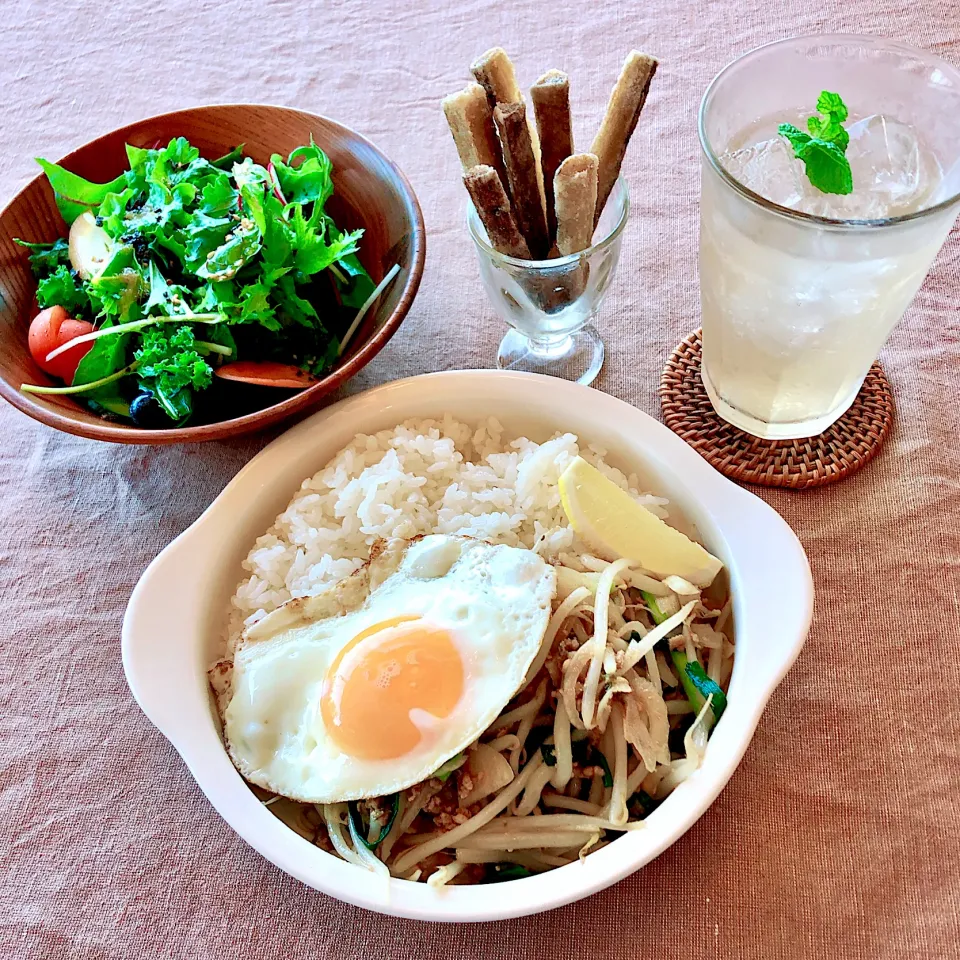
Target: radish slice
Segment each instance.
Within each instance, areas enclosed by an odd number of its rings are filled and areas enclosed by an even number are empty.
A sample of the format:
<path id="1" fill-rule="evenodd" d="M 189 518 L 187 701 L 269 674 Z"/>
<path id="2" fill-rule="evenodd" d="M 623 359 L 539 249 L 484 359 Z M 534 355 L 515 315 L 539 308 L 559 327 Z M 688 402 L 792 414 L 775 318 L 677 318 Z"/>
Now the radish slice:
<path id="1" fill-rule="evenodd" d="M 107 233 L 97 225 L 94 215 L 88 210 L 79 216 L 73 223 L 70 229 L 68 238 L 69 258 L 72 266 L 82 279 L 88 280 L 99 276 L 113 253 L 113 242 Z"/>
<path id="2" fill-rule="evenodd" d="M 237 361 L 216 368 L 214 372 L 218 377 L 228 380 L 262 386 L 292 389 L 302 389 L 317 383 L 317 379 L 295 366 L 276 362 Z"/>

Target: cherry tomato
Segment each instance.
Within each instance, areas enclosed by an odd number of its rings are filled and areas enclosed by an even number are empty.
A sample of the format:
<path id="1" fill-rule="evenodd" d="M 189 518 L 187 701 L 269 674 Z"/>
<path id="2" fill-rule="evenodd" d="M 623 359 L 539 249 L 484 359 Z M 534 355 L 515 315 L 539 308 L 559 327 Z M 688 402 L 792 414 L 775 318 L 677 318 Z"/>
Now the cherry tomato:
<path id="1" fill-rule="evenodd" d="M 57 356 L 51 362 L 46 359 L 48 354 L 58 347 L 79 336 L 93 331 L 94 327 L 88 322 L 71 318 L 62 306 L 54 306 L 41 311 L 30 324 L 28 335 L 28 346 L 32 357 L 39 367 L 46 372 L 63 380 L 68 384 L 72 383 L 78 365 L 83 357 L 93 346 L 92 342 L 84 343 Z"/>

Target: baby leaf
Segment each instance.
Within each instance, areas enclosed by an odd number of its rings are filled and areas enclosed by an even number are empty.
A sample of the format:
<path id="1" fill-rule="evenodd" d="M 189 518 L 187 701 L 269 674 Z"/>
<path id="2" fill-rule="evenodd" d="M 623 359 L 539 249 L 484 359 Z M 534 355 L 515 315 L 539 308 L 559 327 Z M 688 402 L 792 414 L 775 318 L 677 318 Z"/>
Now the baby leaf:
<path id="1" fill-rule="evenodd" d="M 246 227 L 242 220 L 237 226 L 232 237 L 208 255 L 205 261 L 196 271 L 196 275 L 209 279 L 230 279 L 243 265 L 261 250 L 261 234 L 256 225 L 248 221 Z"/>

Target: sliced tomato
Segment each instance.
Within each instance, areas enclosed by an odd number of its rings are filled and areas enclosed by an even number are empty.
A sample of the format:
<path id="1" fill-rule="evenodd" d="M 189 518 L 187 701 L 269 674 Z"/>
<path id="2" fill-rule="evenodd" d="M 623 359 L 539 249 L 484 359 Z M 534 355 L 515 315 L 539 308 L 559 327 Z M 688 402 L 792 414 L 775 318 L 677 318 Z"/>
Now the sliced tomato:
<path id="1" fill-rule="evenodd" d="M 47 355 L 57 348 L 80 336 L 93 331 L 94 327 L 88 322 L 71 318 L 62 306 L 52 306 L 40 312 L 30 324 L 28 335 L 28 345 L 32 358 L 42 370 L 63 380 L 68 384 L 72 383 L 78 365 L 83 357 L 93 346 L 92 342 L 80 344 L 75 348 L 68 350 L 48 362 Z"/>

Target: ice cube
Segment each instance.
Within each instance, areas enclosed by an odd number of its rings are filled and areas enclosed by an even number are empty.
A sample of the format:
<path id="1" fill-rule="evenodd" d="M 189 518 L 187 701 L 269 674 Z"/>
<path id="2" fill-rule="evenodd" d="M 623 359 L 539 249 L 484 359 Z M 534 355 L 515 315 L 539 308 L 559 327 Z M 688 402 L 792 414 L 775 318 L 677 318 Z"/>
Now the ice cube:
<path id="1" fill-rule="evenodd" d="M 817 193 L 808 195 L 801 209 L 818 215 L 840 219 L 879 219 L 901 215 L 915 211 L 927 205 L 941 178 L 941 172 L 935 156 L 923 145 L 914 129 L 907 124 L 878 114 L 860 120 L 846 127 L 851 139 L 846 154 L 851 166 L 854 190 L 851 194 L 844 196 Z"/>
<path id="2" fill-rule="evenodd" d="M 719 158 L 723 167 L 742 184 L 770 201 L 785 206 L 794 207 L 803 199 L 804 168 L 802 162 L 796 159 L 792 148 L 781 136 L 726 153 Z"/>
<path id="3" fill-rule="evenodd" d="M 854 189 L 850 195 L 824 194 L 812 185 L 806 175 L 802 161 L 796 159 L 792 148 L 784 138 L 779 137 L 724 154 L 720 161 L 731 174 L 746 186 L 775 203 L 814 215 L 838 219 L 880 219 L 912 212 L 930 204 L 943 175 L 935 156 L 922 144 L 912 126 L 880 115 L 874 115 L 848 125 L 850 140 L 846 155 L 851 165 Z"/>

